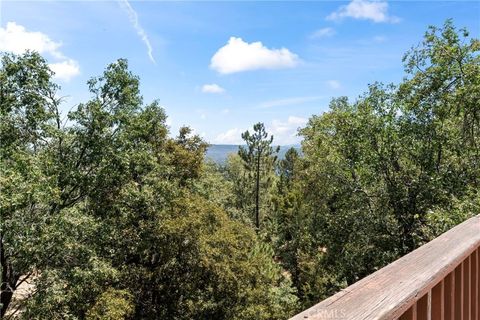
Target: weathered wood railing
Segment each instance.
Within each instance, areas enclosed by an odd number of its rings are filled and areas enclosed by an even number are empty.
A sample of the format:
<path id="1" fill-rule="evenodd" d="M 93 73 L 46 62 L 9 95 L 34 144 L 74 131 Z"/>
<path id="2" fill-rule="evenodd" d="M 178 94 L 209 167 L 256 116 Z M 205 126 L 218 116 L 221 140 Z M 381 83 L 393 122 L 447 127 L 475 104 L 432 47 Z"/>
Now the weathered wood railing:
<path id="1" fill-rule="evenodd" d="M 449 320 L 480 320 L 480 215 L 468 220 L 457 226 L 430 242 L 381 269 L 329 298 L 293 317 L 292 320 L 345 319 L 351 320 L 362 319 Z"/>

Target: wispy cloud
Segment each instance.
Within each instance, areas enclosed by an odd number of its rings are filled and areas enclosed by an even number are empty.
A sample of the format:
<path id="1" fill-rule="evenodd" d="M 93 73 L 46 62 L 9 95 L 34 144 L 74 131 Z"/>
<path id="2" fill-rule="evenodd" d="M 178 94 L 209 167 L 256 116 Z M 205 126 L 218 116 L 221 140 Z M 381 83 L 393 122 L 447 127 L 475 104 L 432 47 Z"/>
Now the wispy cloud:
<path id="1" fill-rule="evenodd" d="M 254 42 L 250 43 L 246 42 L 240 38 L 235 37 L 231 37 L 226 45 L 219 49 L 211 59 L 210 67 L 220 73 L 225 74 L 229 74 L 238 72 L 262 69 L 275 69 L 295 67 L 299 62 L 298 56 L 285 48 L 277 49 L 269 49 L 260 42 Z"/>
<path id="2" fill-rule="evenodd" d="M 282 145 L 299 143 L 301 139 L 298 136 L 298 128 L 305 126 L 309 119 L 295 116 L 289 116 L 287 120 L 283 120 L 274 119 L 271 124 L 267 126 L 267 131 L 274 136 L 274 143 Z"/>
<path id="3" fill-rule="evenodd" d="M 326 81 L 327 85 L 332 89 L 339 89 L 341 86 L 340 82 L 337 80 L 330 80 Z"/>
<path id="4" fill-rule="evenodd" d="M 62 43 L 53 41 L 48 35 L 41 32 L 28 30 L 24 27 L 14 22 L 8 22 L 5 28 L 0 27 L 0 51 L 13 52 L 11 53 L 20 54 L 28 50 L 36 51 L 41 54 L 46 54 L 58 62 L 48 64 L 50 68 L 55 74 L 54 77 L 61 80 L 68 81 L 76 75 L 80 74 L 80 68 L 78 62 L 65 56 L 60 50 Z"/>
<path id="5" fill-rule="evenodd" d="M 353 0 L 347 5 L 341 6 L 338 10 L 334 12 L 327 16 L 327 20 L 341 20 L 348 17 L 349 18 L 367 20 L 371 20 L 377 23 L 384 22 L 388 22 L 395 23 L 400 21 L 399 17 L 390 16 L 388 13 L 388 4 L 386 1 L 368 0 Z"/>
<path id="6" fill-rule="evenodd" d="M 286 145 L 299 143 L 301 139 L 298 135 L 298 129 L 305 126 L 309 119 L 292 115 L 283 120 L 275 119 L 266 124 L 266 129 L 268 133 L 274 136 L 274 144 Z M 223 144 L 244 144 L 241 134 L 247 130 L 252 131 L 252 127 L 245 129 L 235 127 L 228 130 L 217 135 L 210 143 Z"/>
<path id="7" fill-rule="evenodd" d="M 201 91 L 204 93 L 210 93 L 217 94 L 224 93 L 225 91 L 225 89 L 220 86 L 216 84 L 206 84 L 202 86 Z"/>
<path id="8" fill-rule="evenodd" d="M 148 36 L 142 26 L 140 25 L 137 12 L 133 9 L 128 0 L 119 0 L 121 7 L 125 10 L 128 15 L 129 19 L 136 31 L 138 35 L 147 47 L 147 53 L 149 57 L 149 58 L 153 63 L 157 63 L 153 57 L 153 50 L 150 42 Z"/>
<path id="9" fill-rule="evenodd" d="M 329 27 L 325 27 L 327 28 L 322 28 L 317 30 L 310 35 L 309 38 L 312 39 L 317 39 L 321 38 L 330 37 L 334 35 L 336 33 L 334 29 Z"/>
<path id="10" fill-rule="evenodd" d="M 219 134 L 213 139 L 212 143 L 221 144 L 243 144 L 244 142 L 242 138 L 241 139 L 241 134 L 246 130 L 238 128 L 237 128 L 233 128 Z"/>
<path id="11" fill-rule="evenodd" d="M 268 108 L 286 106 L 294 105 L 298 105 L 313 101 L 319 100 L 325 97 L 321 96 L 306 96 L 304 97 L 296 97 L 266 101 L 260 104 L 259 107 L 262 108 Z"/>

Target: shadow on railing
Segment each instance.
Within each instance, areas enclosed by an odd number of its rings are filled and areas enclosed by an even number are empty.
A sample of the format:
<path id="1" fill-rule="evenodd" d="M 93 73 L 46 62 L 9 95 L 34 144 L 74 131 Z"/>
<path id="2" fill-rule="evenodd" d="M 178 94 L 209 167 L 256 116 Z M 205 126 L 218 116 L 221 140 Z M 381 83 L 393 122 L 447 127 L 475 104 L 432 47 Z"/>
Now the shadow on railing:
<path id="1" fill-rule="evenodd" d="M 291 318 L 291 320 L 310 319 L 345 319 L 352 320 L 361 319 L 450 320 L 475 320 L 480 319 L 480 215 L 470 219 L 455 227 L 428 243 L 327 299 Z"/>

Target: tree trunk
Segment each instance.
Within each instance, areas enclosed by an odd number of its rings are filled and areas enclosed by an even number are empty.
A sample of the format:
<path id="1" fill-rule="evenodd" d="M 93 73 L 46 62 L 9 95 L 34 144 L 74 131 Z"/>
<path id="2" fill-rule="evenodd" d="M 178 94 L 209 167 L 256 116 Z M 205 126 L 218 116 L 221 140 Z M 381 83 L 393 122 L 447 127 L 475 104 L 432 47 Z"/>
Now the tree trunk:
<path id="1" fill-rule="evenodd" d="M 256 227 L 258 231 L 259 229 L 259 206 L 260 178 L 260 159 L 261 155 L 259 152 L 257 158 L 256 177 L 256 190 L 255 209 L 255 217 Z"/>
<path id="2" fill-rule="evenodd" d="M 5 253 L 2 236 L 0 234 L 0 257 L 1 269 L 0 300 L 0 318 L 1 320 L 4 316 L 12 299 L 15 286 L 16 286 L 18 279 L 13 272 L 11 264 L 9 263 Z"/>

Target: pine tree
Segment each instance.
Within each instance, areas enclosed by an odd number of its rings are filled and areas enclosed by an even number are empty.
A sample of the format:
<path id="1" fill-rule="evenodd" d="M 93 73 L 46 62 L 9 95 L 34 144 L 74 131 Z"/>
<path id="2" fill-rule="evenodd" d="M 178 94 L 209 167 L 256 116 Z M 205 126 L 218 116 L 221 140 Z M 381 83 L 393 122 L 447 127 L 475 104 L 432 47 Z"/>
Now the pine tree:
<path id="1" fill-rule="evenodd" d="M 245 142 L 247 146 L 240 146 L 238 154 L 244 162 L 246 169 L 254 179 L 254 198 L 255 202 L 253 214 L 257 230 L 260 230 L 260 211 L 261 199 L 262 179 L 266 178 L 266 182 L 268 185 L 268 173 L 272 171 L 277 159 L 276 153 L 279 151 L 279 147 L 272 147 L 273 136 L 269 136 L 263 123 L 256 123 L 253 128 L 253 133 L 250 133 L 248 130 L 242 134 L 242 138 Z"/>

